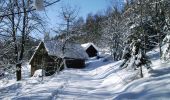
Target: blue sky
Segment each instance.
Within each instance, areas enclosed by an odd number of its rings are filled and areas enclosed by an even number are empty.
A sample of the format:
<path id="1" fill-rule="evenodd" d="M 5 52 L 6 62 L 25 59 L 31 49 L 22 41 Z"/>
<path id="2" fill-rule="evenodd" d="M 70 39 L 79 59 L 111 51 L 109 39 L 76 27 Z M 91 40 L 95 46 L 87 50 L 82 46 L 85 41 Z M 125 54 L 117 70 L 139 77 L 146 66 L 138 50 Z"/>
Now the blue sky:
<path id="1" fill-rule="evenodd" d="M 104 13 L 106 9 L 110 6 L 114 5 L 118 5 L 120 7 L 122 3 L 125 0 L 61 0 L 61 1 L 53 5 L 46 8 L 45 7 L 45 12 L 40 12 L 48 22 L 48 28 L 51 28 L 55 29 L 58 25 L 58 24 L 63 22 L 62 21 L 60 17 L 59 16 L 60 9 L 62 5 L 64 5 L 68 4 L 72 6 L 76 6 L 81 9 L 79 9 L 78 17 L 83 17 L 85 19 L 88 14 L 91 13 L 93 14 L 98 13 Z"/>
<path id="2" fill-rule="evenodd" d="M 100 13 L 106 9 L 107 7 L 111 5 L 110 0 L 66 0 L 70 3 L 68 4 L 75 5 L 76 5 L 80 7 L 80 10 L 79 15 L 84 17 L 85 18 L 86 17 L 88 13 L 93 13 L 94 14 L 98 12 L 100 12 Z"/>

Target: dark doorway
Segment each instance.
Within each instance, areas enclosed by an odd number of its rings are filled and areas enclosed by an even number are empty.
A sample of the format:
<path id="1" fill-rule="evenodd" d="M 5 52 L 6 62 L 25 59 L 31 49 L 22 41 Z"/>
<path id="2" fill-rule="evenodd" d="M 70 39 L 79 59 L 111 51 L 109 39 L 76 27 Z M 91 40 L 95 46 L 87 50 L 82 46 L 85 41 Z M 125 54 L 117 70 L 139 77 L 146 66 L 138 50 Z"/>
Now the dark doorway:
<path id="1" fill-rule="evenodd" d="M 97 56 L 97 50 L 91 45 L 86 51 L 89 57 L 93 57 Z"/>

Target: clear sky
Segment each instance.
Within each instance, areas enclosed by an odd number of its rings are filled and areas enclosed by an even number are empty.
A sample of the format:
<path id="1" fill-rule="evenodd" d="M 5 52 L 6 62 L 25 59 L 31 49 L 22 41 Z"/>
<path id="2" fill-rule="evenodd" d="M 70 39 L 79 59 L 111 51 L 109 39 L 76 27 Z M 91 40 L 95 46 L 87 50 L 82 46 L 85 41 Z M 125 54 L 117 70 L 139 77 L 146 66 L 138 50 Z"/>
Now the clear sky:
<path id="1" fill-rule="evenodd" d="M 53 28 L 53 29 L 57 27 L 59 23 L 62 23 L 61 18 L 59 16 L 60 9 L 62 5 L 64 5 L 68 4 L 72 6 L 76 6 L 81 9 L 79 9 L 78 17 L 83 17 L 85 19 L 89 13 L 95 14 L 96 13 L 103 13 L 109 6 L 116 5 L 121 6 L 121 5 L 124 0 L 61 0 L 61 1 L 53 5 L 46 8 L 45 7 L 45 12 L 40 12 L 48 22 L 48 26 L 49 28 Z"/>
<path id="2" fill-rule="evenodd" d="M 88 13 L 93 13 L 94 14 L 98 12 L 102 12 L 104 10 L 109 6 L 111 5 L 111 4 L 110 0 L 66 0 L 70 3 L 68 4 L 75 5 L 76 5 L 80 7 L 80 10 L 79 15 L 84 17 L 85 18 L 86 17 Z"/>

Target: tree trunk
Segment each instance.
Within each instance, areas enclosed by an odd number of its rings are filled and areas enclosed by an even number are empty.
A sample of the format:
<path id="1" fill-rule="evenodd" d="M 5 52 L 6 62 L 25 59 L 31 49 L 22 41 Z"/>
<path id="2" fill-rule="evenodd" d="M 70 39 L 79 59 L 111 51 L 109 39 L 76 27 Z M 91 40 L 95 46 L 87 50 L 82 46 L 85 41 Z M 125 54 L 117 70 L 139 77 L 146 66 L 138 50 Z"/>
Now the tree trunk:
<path id="1" fill-rule="evenodd" d="M 18 48 L 16 39 L 16 35 L 15 22 L 15 16 L 14 11 L 15 13 L 14 9 L 15 5 L 14 6 L 14 2 L 10 1 L 12 4 L 12 11 L 11 9 L 12 15 L 12 34 L 14 45 L 14 52 L 15 56 L 16 70 L 16 79 L 17 81 L 21 80 L 21 65 L 22 64 L 18 63 L 19 62 L 18 59 Z"/>
<path id="2" fill-rule="evenodd" d="M 161 34 L 159 32 L 159 47 L 160 57 L 161 59 L 162 54 L 161 41 Z"/>
<path id="3" fill-rule="evenodd" d="M 26 36 L 25 32 L 26 26 L 27 28 L 26 23 L 27 14 L 26 9 L 25 2 L 26 1 L 22 0 L 23 6 L 24 15 L 23 18 L 23 22 L 22 35 L 21 48 L 20 56 L 19 57 L 19 62 L 18 60 L 19 64 L 17 64 L 17 70 L 16 74 L 17 78 L 17 81 L 21 80 L 21 68 L 22 62 L 21 64 L 23 57 L 24 53 L 25 39 L 25 34 Z"/>
<path id="4" fill-rule="evenodd" d="M 16 75 L 17 81 L 21 80 L 21 63 L 20 63 L 16 65 L 16 69 L 17 67 L 16 71 Z"/>
<path id="5" fill-rule="evenodd" d="M 143 78 L 143 73 L 142 66 L 140 66 L 140 77 Z"/>
<path id="6" fill-rule="evenodd" d="M 161 42 L 161 34 L 162 33 L 158 32 L 159 27 L 160 28 L 158 24 L 158 14 L 159 16 L 158 10 L 159 12 L 158 7 L 158 3 L 156 3 L 156 10 L 155 8 L 156 12 L 156 32 L 158 36 L 159 49 L 160 55 L 160 59 L 162 55 Z M 158 2 L 158 0 L 155 1 Z"/>

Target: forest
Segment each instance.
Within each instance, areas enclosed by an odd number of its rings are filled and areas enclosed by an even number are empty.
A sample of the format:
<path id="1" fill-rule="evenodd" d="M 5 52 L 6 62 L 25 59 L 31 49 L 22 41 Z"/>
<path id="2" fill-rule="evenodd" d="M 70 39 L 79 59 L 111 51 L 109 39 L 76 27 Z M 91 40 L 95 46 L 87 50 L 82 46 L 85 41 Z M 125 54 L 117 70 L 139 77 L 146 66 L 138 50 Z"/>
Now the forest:
<path id="1" fill-rule="evenodd" d="M 161 1 L 157 0 L 135 0 L 129 1 L 127 0 L 124 8 L 120 10 L 116 6 L 110 7 L 106 10 L 104 14 L 96 13 L 98 14 L 88 14 L 86 21 L 81 17 L 77 18 L 77 13 L 76 9 L 70 6 L 63 6 L 61 9 L 61 16 L 65 22 L 65 26 L 63 26 L 67 28 L 55 30 L 53 31 L 59 33 L 54 37 L 50 37 L 48 32 L 44 34 L 44 41 L 50 40 L 64 39 L 68 39 L 74 42 L 84 44 L 82 43 L 92 42 L 101 48 L 107 48 L 111 54 L 114 60 L 118 60 L 122 59 L 123 50 L 127 49 L 132 50 L 128 53 L 133 53 L 132 49 L 135 48 L 139 49 L 144 54 L 158 45 L 160 49 L 160 57 L 162 57 L 162 50 L 161 48 L 163 44 L 163 40 L 169 32 L 169 5 L 170 1 L 166 0 Z M 15 1 L 17 2 L 2 0 L 1 3 L 1 13 L 2 11 L 1 20 L 1 34 L 0 32 L 1 40 L 1 57 L 2 67 L 4 64 L 15 65 L 20 68 L 23 60 L 28 61 L 33 53 L 35 48 L 40 40 L 32 37 L 32 34 L 37 31 L 44 32 L 45 24 L 45 20 L 38 15 L 35 10 L 29 12 L 26 10 L 32 9 L 28 6 L 34 1 Z M 139 47 L 135 47 L 137 41 L 140 41 Z M 19 14 L 15 14 L 16 11 Z M 137 55 L 137 53 L 134 54 Z"/>
<path id="2" fill-rule="evenodd" d="M 0 80 L 7 79 L 14 79 L 21 82 L 24 78 L 22 74 L 23 72 L 22 70 L 26 63 L 28 63 L 35 51 L 38 45 L 42 41 L 46 42 L 58 40 L 66 42 L 71 42 L 79 44 L 89 43 L 90 42 L 95 44 L 99 49 L 100 47 L 100 52 L 109 54 L 112 61 L 121 61 L 118 67 L 122 70 L 127 69 L 127 73 L 130 68 L 134 73 L 137 69 L 139 72 L 138 74 L 140 78 L 145 78 L 145 71 L 144 73 L 145 67 L 148 72 L 155 72 L 153 67 L 154 63 L 148 53 L 156 48 L 157 48 L 158 52 L 158 58 L 160 61 L 168 63 L 170 59 L 170 0 L 125 0 L 122 8 L 120 8 L 114 4 L 101 13 L 89 13 L 85 20 L 82 16 L 78 16 L 79 11 L 76 7 L 69 5 L 61 7 L 59 11 L 60 17 L 63 22 L 60 26 L 52 30 L 46 30 L 47 23 L 46 19 L 42 17 L 38 11 L 44 10 L 45 8 L 60 2 L 63 0 L 0 0 Z M 42 39 L 35 37 L 42 34 Z M 51 36 L 52 33 L 55 33 L 55 35 Z M 105 59 L 106 61 L 109 59 Z"/>

